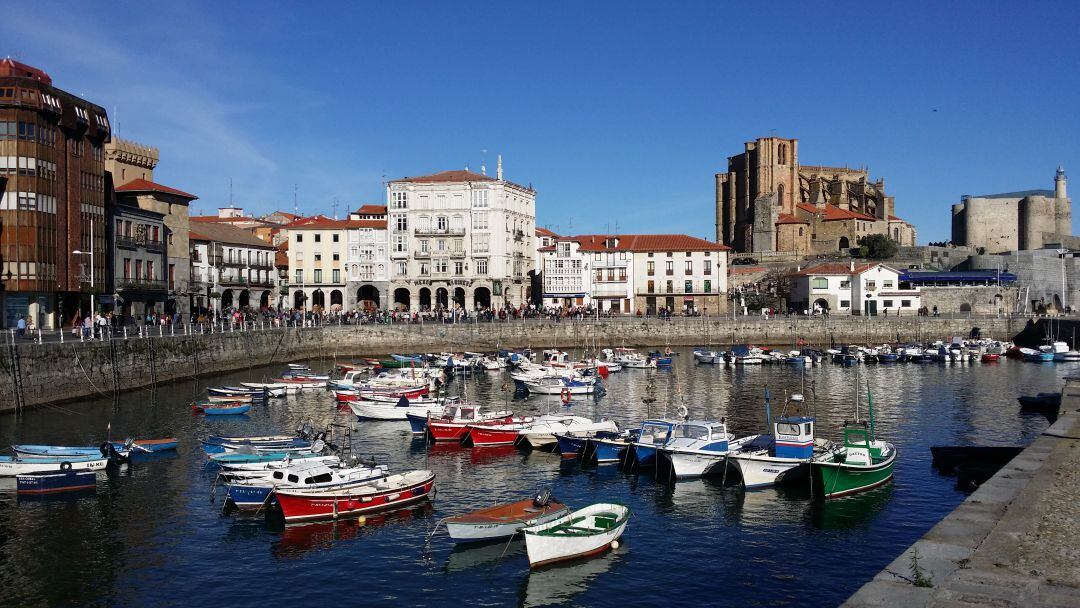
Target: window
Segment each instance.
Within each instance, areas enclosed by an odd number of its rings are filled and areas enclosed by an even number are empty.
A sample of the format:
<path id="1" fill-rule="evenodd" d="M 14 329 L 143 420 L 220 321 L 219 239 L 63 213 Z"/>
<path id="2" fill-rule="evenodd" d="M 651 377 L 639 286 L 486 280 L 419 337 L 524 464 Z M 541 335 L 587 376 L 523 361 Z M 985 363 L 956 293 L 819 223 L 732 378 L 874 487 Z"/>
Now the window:
<path id="1" fill-rule="evenodd" d="M 703 275 L 712 275 L 712 260 L 704 260 Z"/>
<path id="2" fill-rule="evenodd" d="M 883 288 L 886 289 L 893 288 L 893 281 L 891 280 L 886 280 L 884 281 L 883 282 Z"/>
<path id="3" fill-rule="evenodd" d="M 320 243 L 321 241 L 321 233 L 315 233 L 314 236 L 314 242 L 316 243 Z"/>
<path id="4" fill-rule="evenodd" d="M 614 269 L 612 268 L 608 268 L 607 271 L 607 280 L 609 281 L 613 281 L 615 280 L 615 276 Z"/>
<path id="5" fill-rule="evenodd" d="M 429 252 L 429 241 L 425 239 L 419 241 L 419 250 L 421 253 L 425 253 Z"/>
<path id="6" fill-rule="evenodd" d="M 890 308 L 894 306 L 893 300 L 884 300 L 883 299 L 882 304 L 884 308 Z"/>
<path id="7" fill-rule="evenodd" d="M 472 239 L 473 251 L 480 253 L 489 252 L 489 234 L 473 234 Z"/>
<path id="8" fill-rule="evenodd" d="M 866 283 L 866 288 L 868 291 L 872 291 L 876 289 L 876 281 L 874 280 L 867 280 Z"/>
<path id="9" fill-rule="evenodd" d="M 335 283 L 340 283 L 340 270 L 338 269 L 333 269 L 332 272 L 332 282 Z"/>
<path id="10" fill-rule="evenodd" d="M 687 280 L 685 281 L 684 282 L 684 293 L 692 293 L 693 291 L 693 281 L 691 280 Z"/>
<path id="11" fill-rule="evenodd" d="M 152 240 L 155 244 L 160 242 L 160 226 L 153 226 L 152 233 Z"/>
<path id="12" fill-rule="evenodd" d="M 407 209 L 407 192 L 392 192 L 392 209 Z"/>
<path id="13" fill-rule="evenodd" d="M 654 261 L 648 261 L 647 264 L 647 270 L 646 268 L 647 275 L 652 276 L 655 274 L 655 265 Z"/>
<path id="14" fill-rule="evenodd" d="M 175 264 L 168 264 L 168 286 L 170 290 L 175 289 Z"/>
<path id="15" fill-rule="evenodd" d="M 483 189 L 472 190 L 472 205 L 476 208 L 488 208 L 488 190 Z"/>
<path id="16" fill-rule="evenodd" d="M 397 231 L 408 231 L 408 219 L 406 214 L 395 214 L 393 220 L 394 218 L 394 229 Z"/>
<path id="17" fill-rule="evenodd" d="M 314 255 L 314 261 L 319 262 L 321 261 L 321 254 L 317 253 L 315 254 Z"/>
<path id="18" fill-rule="evenodd" d="M 619 272 L 618 279 L 620 281 L 624 281 L 624 283 L 627 279 L 627 275 L 626 268 L 622 267 L 623 268 L 619 268 Z"/>
<path id="19" fill-rule="evenodd" d="M 674 274 L 674 265 L 673 261 L 670 260 L 666 262 L 666 275 L 670 276 Z"/>
<path id="20" fill-rule="evenodd" d="M 843 308 L 849 308 L 850 306 L 850 301 L 848 300 L 840 300 L 840 307 Z"/>
<path id="21" fill-rule="evenodd" d="M 321 283 L 322 281 L 322 270 L 320 269 L 315 269 L 314 272 L 314 283 Z"/>
<path id="22" fill-rule="evenodd" d="M 338 253 L 333 253 L 332 256 L 332 261 L 339 261 L 340 257 L 340 254 Z"/>
<path id="23" fill-rule="evenodd" d="M 655 291 L 655 282 L 654 280 L 650 280 L 648 281 L 647 282 L 647 293 L 654 293 Z"/>
<path id="24" fill-rule="evenodd" d="M 841 280 L 840 283 L 840 288 L 843 289 L 850 289 L 850 280 Z"/>
<path id="25" fill-rule="evenodd" d="M 303 270 L 301 269 L 296 269 L 295 272 L 295 276 L 294 281 L 298 284 L 302 284 L 303 282 Z"/>
<path id="26" fill-rule="evenodd" d="M 703 292 L 707 293 L 711 293 L 712 292 L 711 285 L 711 280 L 704 280 L 703 285 Z"/>
<path id="27" fill-rule="evenodd" d="M 446 251 L 446 243 L 445 239 L 436 239 L 436 251 L 441 252 Z"/>
<path id="28" fill-rule="evenodd" d="M 444 259 L 440 260 L 435 260 L 435 273 L 446 274 L 448 269 L 448 265 L 447 260 Z"/>
<path id="29" fill-rule="evenodd" d="M 408 267 L 407 262 L 400 261 L 396 263 L 396 274 L 399 276 L 403 276 L 407 274 Z"/>
<path id="30" fill-rule="evenodd" d="M 601 261 L 602 259 L 602 254 L 598 252 L 594 254 L 594 261 Z"/>
<path id="31" fill-rule="evenodd" d="M 461 261 L 454 261 L 454 274 L 459 276 L 464 274 L 464 263 Z"/>
<path id="32" fill-rule="evenodd" d="M 814 277 L 811 281 L 811 285 L 812 289 L 828 289 L 828 279 L 824 277 Z"/>
<path id="33" fill-rule="evenodd" d="M 430 274 L 430 264 L 426 262 L 421 262 L 419 266 L 420 270 L 420 276 L 426 276 Z"/>
<path id="34" fill-rule="evenodd" d="M 143 276 L 143 260 L 136 260 L 135 267 L 135 279 L 141 279 Z"/>
<path id="35" fill-rule="evenodd" d="M 685 262 L 685 274 L 688 275 L 692 275 L 693 273 L 693 263 L 690 259 Z"/>
<path id="36" fill-rule="evenodd" d="M 131 258 L 123 258 L 123 279 L 131 279 Z"/>
<path id="37" fill-rule="evenodd" d="M 599 282 L 603 280 L 603 273 L 602 269 L 598 268 L 596 269 L 595 270 L 595 281 Z"/>
<path id="38" fill-rule="evenodd" d="M 36 139 L 36 126 L 34 123 L 30 123 L 19 121 L 18 124 L 18 139 L 32 141 Z"/>
<path id="39" fill-rule="evenodd" d="M 339 234 L 333 234 L 332 237 L 332 242 L 336 243 L 339 242 Z"/>
<path id="40" fill-rule="evenodd" d="M 666 255 L 666 257 L 670 258 L 673 257 L 673 252 L 667 252 Z"/>
<path id="41" fill-rule="evenodd" d="M 488 214 L 485 212 L 474 212 L 472 218 L 472 226 L 473 230 L 488 230 Z"/>
<path id="42" fill-rule="evenodd" d="M 395 252 L 408 252 L 406 236 L 402 235 L 399 235 L 394 237 L 393 250 Z"/>
<path id="43" fill-rule="evenodd" d="M 488 271 L 488 262 L 486 259 L 476 260 L 476 273 L 480 275 L 487 275 Z"/>
<path id="44" fill-rule="evenodd" d="M 907 308 L 911 307 L 911 301 L 906 299 L 902 300 L 901 301 L 901 307 L 903 308 Z"/>
<path id="45" fill-rule="evenodd" d="M 448 220 L 446 216 L 436 216 L 436 230 L 443 232 L 448 229 Z"/>
<path id="46" fill-rule="evenodd" d="M 303 242 L 303 235 L 298 233 L 298 234 L 295 235 L 296 239 L 296 242 L 299 243 Z"/>
<path id="47" fill-rule="evenodd" d="M 154 267 L 154 261 L 146 261 L 146 278 L 151 280 L 155 278 Z"/>

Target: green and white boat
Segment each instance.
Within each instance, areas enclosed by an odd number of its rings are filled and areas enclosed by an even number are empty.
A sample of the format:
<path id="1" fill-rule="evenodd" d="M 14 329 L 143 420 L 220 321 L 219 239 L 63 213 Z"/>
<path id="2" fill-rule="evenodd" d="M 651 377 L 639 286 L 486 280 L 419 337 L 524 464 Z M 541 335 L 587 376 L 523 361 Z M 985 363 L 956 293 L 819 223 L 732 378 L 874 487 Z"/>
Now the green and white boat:
<path id="1" fill-rule="evenodd" d="M 856 422 L 845 422 L 843 430 L 843 445 L 835 444 L 825 451 L 815 455 L 810 466 L 814 495 L 827 499 L 836 498 L 869 490 L 887 483 L 893 477 L 893 467 L 898 453 L 892 443 L 876 440 L 872 399 L 868 388 L 869 422 L 859 421 L 856 407 Z"/>

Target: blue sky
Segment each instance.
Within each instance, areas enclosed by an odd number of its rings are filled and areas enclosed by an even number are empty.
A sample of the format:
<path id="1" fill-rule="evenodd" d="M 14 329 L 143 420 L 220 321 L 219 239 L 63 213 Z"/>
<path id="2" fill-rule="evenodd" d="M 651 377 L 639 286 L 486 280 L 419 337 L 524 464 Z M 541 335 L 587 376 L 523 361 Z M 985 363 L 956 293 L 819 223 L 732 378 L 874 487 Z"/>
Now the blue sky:
<path id="1" fill-rule="evenodd" d="M 383 202 L 383 179 L 465 167 L 494 169 L 496 154 L 503 154 L 506 178 L 538 188 L 538 223 L 563 232 L 669 232 L 714 237 L 713 176 L 750 139 L 771 134 L 799 138 L 802 163 L 868 166 L 896 198 L 898 214 L 917 225 L 920 243 L 949 238 L 949 206 L 962 195 L 1050 187 L 1055 169 L 1062 163 L 1080 193 L 1080 36 L 1080 3 L 982 2 L 560 3 L 242 3 L 11 2 L 0 26 L 1 53 L 47 70 L 59 87 L 106 106 L 120 135 L 161 148 L 156 181 L 195 193 L 199 214 L 228 203 L 231 178 L 236 204 L 256 213 L 291 207 L 296 183 L 301 213 L 330 213 L 336 197 L 339 213 L 365 202 Z"/>

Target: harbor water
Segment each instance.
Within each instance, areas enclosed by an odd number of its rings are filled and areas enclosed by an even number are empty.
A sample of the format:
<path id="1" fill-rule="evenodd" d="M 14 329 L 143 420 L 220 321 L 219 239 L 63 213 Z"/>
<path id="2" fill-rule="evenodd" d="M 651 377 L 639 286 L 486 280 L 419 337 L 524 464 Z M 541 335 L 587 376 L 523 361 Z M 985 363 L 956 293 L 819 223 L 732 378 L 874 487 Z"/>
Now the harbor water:
<path id="1" fill-rule="evenodd" d="M 0 606 L 381 606 L 627 606 L 659 604 L 725 606 L 830 606 L 842 602 L 961 502 L 966 495 L 931 467 L 930 445 L 1026 445 L 1048 425 L 1045 417 L 1019 413 L 1016 396 L 1057 389 L 1075 364 L 1038 364 L 1007 360 L 992 364 L 911 364 L 725 367 L 695 364 L 689 350 L 681 350 L 672 370 L 624 370 L 606 379 L 606 396 L 574 399 L 568 409 L 583 416 L 613 418 L 626 428 L 649 416 L 673 416 L 682 403 L 694 418 L 726 419 L 736 437 L 766 431 L 763 396 L 767 387 L 773 396 L 772 414 L 782 414 L 785 394 L 805 393 L 807 409 L 818 418 L 818 435 L 836 440 L 843 420 L 854 418 L 857 377 L 865 416 L 866 386 L 872 392 L 879 438 L 896 444 L 899 452 L 894 481 L 874 491 L 825 503 L 812 499 L 809 486 L 745 491 L 730 478 L 675 482 L 647 471 L 625 472 L 613 465 L 586 467 L 553 454 L 507 447 L 481 448 L 430 444 L 409 434 L 406 422 L 357 422 L 351 412 L 338 410 L 329 391 L 308 392 L 256 406 L 245 416 L 207 417 L 193 414 L 188 404 L 211 386 L 276 377 L 281 367 L 265 368 L 73 404 L 38 409 L 0 421 L 0 443 L 97 445 L 111 428 L 111 438 L 174 436 L 181 442 L 177 452 L 149 455 L 100 477 L 96 493 L 48 500 L 17 499 L 12 480 L 0 480 Z M 289 433 L 309 419 L 318 427 L 333 422 L 352 424 L 355 452 L 374 456 L 397 471 L 427 467 L 436 473 L 437 497 L 420 507 L 365 519 L 284 527 L 257 516 L 222 513 L 223 488 L 217 487 L 198 440 L 208 435 Z M 530 572 L 522 541 L 455 548 L 442 531 L 426 539 L 442 517 L 525 497 L 542 488 L 573 507 L 604 501 L 624 503 L 634 511 L 619 548 L 588 561 Z M 525 414 L 563 409 L 558 396 L 515 399 L 507 373 L 488 372 L 453 382 L 450 389 L 490 408 Z M 313 369 L 329 369 L 332 361 L 312 361 Z"/>

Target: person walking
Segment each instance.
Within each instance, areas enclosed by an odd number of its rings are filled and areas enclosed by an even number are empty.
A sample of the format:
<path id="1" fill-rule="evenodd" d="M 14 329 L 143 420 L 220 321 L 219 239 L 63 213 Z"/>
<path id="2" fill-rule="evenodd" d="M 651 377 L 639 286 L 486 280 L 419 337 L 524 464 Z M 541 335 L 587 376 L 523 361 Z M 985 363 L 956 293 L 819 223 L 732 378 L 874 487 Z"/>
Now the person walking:
<path id="1" fill-rule="evenodd" d="M 26 320 L 24 316 L 20 315 L 17 322 L 17 331 L 16 333 L 18 338 L 24 338 L 26 331 Z"/>

